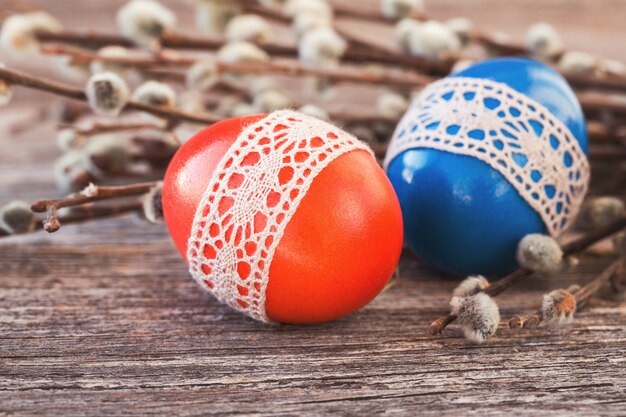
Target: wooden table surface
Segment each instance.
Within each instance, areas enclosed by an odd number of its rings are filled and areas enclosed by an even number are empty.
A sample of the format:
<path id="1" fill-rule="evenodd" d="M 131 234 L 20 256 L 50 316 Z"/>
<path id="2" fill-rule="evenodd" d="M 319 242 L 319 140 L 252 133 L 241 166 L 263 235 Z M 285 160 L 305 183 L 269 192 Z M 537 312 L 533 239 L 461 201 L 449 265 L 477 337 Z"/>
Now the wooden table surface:
<path id="1" fill-rule="evenodd" d="M 608 260 L 586 255 L 577 268 L 548 279 L 534 277 L 498 298 L 503 321 L 495 337 L 479 347 L 465 341 L 454 324 L 440 337 L 429 337 L 425 330 L 432 319 L 444 313 L 454 282 L 418 264 L 411 255 L 403 255 L 398 283 L 358 313 L 332 323 L 305 327 L 264 325 L 248 319 L 219 304 L 193 282 L 163 226 L 149 226 L 130 216 L 77 226 L 66 226 L 54 236 L 43 233 L 0 239 L 0 415 L 195 415 L 218 414 L 272 415 L 531 415 L 626 415 L 626 305 L 595 299 L 591 307 L 578 315 L 573 325 L 558 329 L 510 331 L 505 324 L 512 315 L 534 311 L 545 291 L 590 279 Z M 560 27 L 568 44 L 626 61 L 626 1 L 522 1 L 516 2 L 443 0 L 426 2 L 435 18 L 467 15 L 489 27 L 521 36 L 528 23 L 544 18 Z M 18 198 L 30 201 L 55 194 L 51 177 L 52 163 L 58 155 L 52 123 L 27 121 L 53 98 L 19 90 L 14 105 L 0 111 L 0 204 Z M 111 27 L 113 9 L 120 1 L 37 1 L 80 29 L 88 27 L 85 19 L 98 12 L 95 27 Z M 25 121 L 34 125 L 17 135 L 10 128 Z M 21 68 L 34 68 L 33 62 L 19 62 Z M 170 1 L 170 5 L 187 10 L 189 6 Z"/>

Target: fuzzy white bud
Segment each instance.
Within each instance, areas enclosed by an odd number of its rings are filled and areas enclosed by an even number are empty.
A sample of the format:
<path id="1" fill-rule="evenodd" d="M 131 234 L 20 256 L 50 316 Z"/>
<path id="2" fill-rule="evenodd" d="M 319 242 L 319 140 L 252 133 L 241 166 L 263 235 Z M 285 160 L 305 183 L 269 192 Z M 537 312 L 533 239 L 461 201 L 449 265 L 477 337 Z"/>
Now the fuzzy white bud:
<path id="1" fill-rule="evenodd" d="M 134 92 L 132 96 L 133 99 L 142 103 L 170 108 L 174 106 L 176 99 L 176 93 L 169 85 L 159 82 L 150 79 L 138 87 Z"/>
<path id="2" fill-rule="evenodd" d="M 33 12 L 9 16 L 3 23 L 0 33 L 0 45 L 5 49 L 17 53 L 33 53 L 38 51 L 39 47 L 39 42 L 36 35 L 38 33 L 53 33 L 61 31 L 63 27 L 59 21 L 49 14 L 41 11 Z"/>
<path id="3" fill-rule="evenodd" d="M 196 27 L 204 34 L 210 36 L 220 35 L 224 33 L 229 22 L 235 17 L 241 13 L 241 8 L 238 2 L 234 1 L 216 0 L 206 0 L 197 4 L 196 11 Z"/>
<path id="4" fill-rule="evenodd" d="M 84 149 L 85 167 L 95 178 L 101 178 L 109 174 L 117 175 L 125 173 L 130 162 L 128 145 L 125 138 L 114 134 L 106 134 L 108 135 L 93 136 Z"/>
<path id="5" fill-rule="evenodd" d="M 142 199 L 142 204 L 144 216 L 150 223 L 158 224 L 164 222 L 163 208 L 162 203 L 162 191 L 163 183 L 159 182 L 149 190 L 149 192 L 144 195 Z"/>
<path id="6" fill-rule="evenodd" d="M 381 0 L 380 5 L 383 16 L 392 19 L 400 19 L 408 17 L 416 13 L 424 13 L 424 5 L 422 0 Z"/>
<path id="7" fill-rule="evenodd" d="M 87 64 L 79 64 L 72 62 L 71 57 L 67 56 L 53 56 L 52 59 L 53 67 L 57 73 L 63 77 L 63 78 L 77 82 L 84 82 L 90 74 L 89 67 Z"/>
<path id="8" fill-rule="evenodd" d="M 140 46 L 150 49 L 158 49 L 160 46 L 160 38 L 163 33 L 174 28 L 176 21 L 176 17 L 174 13 L 160 3 L 154 0 L 132 0 L 118 10 L 116 18 L 118 26 L 123 36 Z"/>
<path id="9" fill-rule="evenodd" d="M 226 39 L 229 41 L 248 41 L 257 43 L 270 42 L 273 38 L 273 34 L 272 29 L 265 19 L 257 15 L 248 14 L 246 15 L 240 15 L 235 17 L 228 22 L 226 29 Z"/>
<path id="10" fill-rule="evenodd" d="M 322 16 L 326 16 L 332 19 L 333 13 L 333 8 L 324 0 L 287 0 L 283 7 L 283 14 L 291 18 L 293 18 L 300 14 L 306 14 Z"/>
<path id="11" fill-rule="evenodd" d="M 461 44 L 455 33 L 448 26 L 436 21 L 429 21 L 419 25 L 416 30 L 412 31 L 409 36 L 409 47 L 412 55 L 424 57 L 431 59 L 442 59 L 457 54 L 461 48 Z"/>
<path id="12" fill-rule="evenodd" d="M 467 45 L 471 38 L 474 27 L 472 21 L 463 17 L 459 17 L 448 20 L 444 24 L 449 27 L 456 35 L 463 46 Z"/>
<path id="13" fill-rule="evenodd" d="M 279 89 L 279 85 L 277 83 L 276 79 L 272 76 L 259 76 L 261 77 L 256 77 L 250 81 L 249 86 L 249 91 L 252 96 L 255 96 L 265 91 L 275 89 Z"/>
<path id="14" fill-rule="evenodd" d="M 563 44 L 560 36 L 554 27 L 547 23 L 536 23 L 529 28 L 526 37 L 526 48 L 532 53 L 539 56 L 550 58 L 557 55 L 563 51 Z"/>
<path id="15" fill-rule="evenodd" d="M 617 255 L 622 257 L 626 257 L 626 231 L 622 231 L 614 235 L 612 239 L 612 244 L 613 242 L 614 249 Z"/>
<path id="16" fill-rule="evenodd" d="M 72 128 L 65 128 L 57 131 L 57 145 L 61 150 L 66 151 L 78 148 L 84 144 L 86 138 L 76 130 Z"/>
<path id="17" fill-rule="evenodd" d="M 230 117 L 237 117 L 249 115 L 259 113 L 256 107 L 248 103 L 244 102 L 238 102 L 233 105 L 230 110 Z"/>
<path id="18" fill-rule="evenodd" d="M 332 17 L 324 14 L 300 13 L 293 18 L 292 24 L 292 28 L 294 32 L 298 38 L 302 37 L 305 33 L 311 30 L 322 27 L 332 27 Z"/>
<path id="19" fill-rule="evenodd" d="M 604 196 L 591 199 L 584 204 L 578 219 L 578 222 L 581 227 L 590 229 L 595 228 L 599 229 L 605 227 L 622 218 L 626 213 L 626 207 L 624 202 L 621 198 L 609 196 Z"/>
<path id="20" fill-rule="evenodd" d="M 380 94 L 376 103 L 376 113 L 380 116 L 398 120 L 404 115 L 409 106 L 409 102 L 407 98 L 396 92 L 387 90 Z"/>
<path id="21" fill-rule="evenodd" d="M 330 121 L 329 115 L 327 111 L 315 105 L 311 104 L 305 104 L 298 109 L 298 112 L 324 121 Z"/>
<path id="22" fill-rule="evenodd" d="M 185 91 L 178 97 L 177 108 L 189 113 L 201 114 L 207 111 L 202 95 L 197 91 Z"/>
<path id="23" fill-rule="evenodd" d="M 601 59 L 598 63 L 598 67 L 602 72 L 611 76 L 617 76 L 621 77 L 626 75 L 626 65 L 622 62 L 616 60 L 606 59 Z"/>
<path id="24" fill-rule="evenodd" d="M 548 274 L 556 271 L 560 268 L 563 256 L 563 252 L 557 242 L 549 236 L 540 234 L 528 234 L 519 242 L 517 250 L 517 259 L 520 266 L 527 269 L 535 272 Z"/>
<path id="25" fill-rule="evenodd" d="M 125 106 L 129 98 L 130 94 L 128 87 L 123 79 L 116 74 L 109 72 L 92 75 L 87 84 L 86 93 L 89 105 L 96 114 L 106 116 L 117 116 Z"/>
<path id="26" fill-rule="evenodd" d="M 452 308 L 451 313 L 458 316 L 458 321 L 467 339 L 476 343 L 481 343 L 496 333 L 500 320 L 500 315 L 498 306 L 494 300 L 488 295 L 482 292 L 480 292 L 468 297 L 453 297 L 450 304 Z"/>
<path id="27" fill-rule="evenodd" d="M 541 310 L 543 320 L 547 322 L 557 322 L 559 325 L 571 321 L 576 310 L 577 305 L 575 297 L 569 292 L 560 288 L 544 295 Z"/>
<path id="28" fill-rule="evenodd" d="M 559 61 L 558 65 L 561 70 L 568 72 L 572 72 L 589 74 L 595 71 L 598 61 L 594 56 L 585 52 L 575 51 L 567 51 L 562 56 Z"/>
<path id="29" fill-rule="evenodd" d="M 63 154 L 55 163 L 53 171 L 56 185 L 59 190 L 67 193 L 77 191 L 88 185 L 94 178 L 87 170 L 84 155 L 81 151 L 71 151 Z"/>
<path id="30" fill-rule="evenodd" d="M 410 52 L 410 38 L 412 33 L 418 29 L 421 23 L 418 21 L 410 18 L 406 18 L 397 22 L 394 28 L 394 38 L 397 45 L 405 52 Z"/>
<path id="31" fill-rule="evenodd" d="M 219 69 L 215 61 L 211 60 L 203 60 L 197 62 L 188 69 L 186 73 L 186 86 L 191 90 L 206 92 L 210 90 L 220 79 Z"/>
<path id="32" fill-rule="evenodd" d="M 244 41 L 227 42 L 217 53 L 217 61 L 227 63 L 264 63 L 269 61 L 269 55 L 264 51 L 255 45 Z"/>
<path id="33" fill-rule="evenodd" d="M 489 281 L 484 277 L 479 275 L 477 276 L 472 276 L 468 277 L 461 282 L 454 290 L 452 296 L 455 297 L 468 297 L 476 294 L 489 287 Z"/>
<path id="34" fill-rule="evenodd" d="M 287 109 L 292 106 L 292 101 L 288 96 L 278 89 L 274 88 L 266 89 L 255 95 L 253 101 L 253 105 L 256 110 L 261 113 L 270 113 L 277 110 Z"/>
<path id="35" fill-rule="evenodd" d="M 336 66 L 347 47 L 347 42 L 330 27 L 320 27 L 306 32 L 299 41 L 298 48 L 299 57 L 303 64 L 307 66 L 321 68 L 330 68 Z"/>
<path id="36" fill-rule="evenodd" d="M 113 72 L 119 74 L 124 73 L 128 68 L 128 66 L 123 64 L 107 62 L 95 59 L 91 62 L 90 67 L 91 74 L 95 74 L 105 72 Z M 130 55 L 128 49 L 117 45 L 109 45 L 98 50 L 98 55 L 104 58 L 125 58 Z"/>
<path id="37" fill-rule="evenodd" d="M 30 232 L 34 230 L 36 226 L 37 218 L 31 210 L 29 205 L 22 201 L 13 201 L 1 207 L 0 208 L 0 228 L 10 234 L 21 234 Z"/>

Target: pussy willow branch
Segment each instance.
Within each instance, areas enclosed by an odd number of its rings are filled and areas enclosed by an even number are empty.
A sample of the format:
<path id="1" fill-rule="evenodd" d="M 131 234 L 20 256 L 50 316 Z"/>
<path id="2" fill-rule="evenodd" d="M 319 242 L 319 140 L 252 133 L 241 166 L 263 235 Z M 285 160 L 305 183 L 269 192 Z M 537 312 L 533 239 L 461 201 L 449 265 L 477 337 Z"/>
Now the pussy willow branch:
<path id="1" fill-rule="evenodd" d="M 348 48 L 342 58 L 343 62 L 359 63 L 375 62 L 379 64 L 394 65 L 412 69 L 418 69 L 429 73 L 443 75 L 448 74 L 454 61 L 434 61 L 419 57 L 415 57 L 392 51 L 384 51 L 354 46 Z M 78 32 L 63 31 L 56 33 L 40 33 L 36 35 L 41 42 L 58 42 L 86 47 L 97 48 L 110 45 L 117 45 L 129 47 L 135 46 L 124 38 L 117 35 L 88 32 L 84 33 Z M 161 45 L 165 48 L 209 51 L 219 49 L 225 44 L 225 40 L 186 35 L 175 33 L 164 33 L 161 38 Z M 297 57 L 298 51 L 295 45 L 270 42 L 257 43 L 258 47 L 274 57 Z"/>
<path id="2" fill-rule="evenodd" d="M 482 31 L 476 30 L 471 35 L 471 39 L 475 42 L 482 44 L 498 54 L 503 55 L 523 55 L 527 53 L 526 48 L 521 44 L 516 43 Z M 369 10 L 364 10 L 361 8 L 347 7 L 340 5 L 333 5 L 334 15 L 338 18 L 343 18 L 388 26 L 395 26 L 399 20 L 383 16 L 379 11 Z M 254 0 L 240 0 L 244 7 L 249 12 L 259 14 L 266 18 L 288 24 L 290 23 L 290 19 L 277 10 L 259 4 Z M 425 21 L 429 20 L 429 16 L 422 12 L 416 12 L 408 18 L 420 21 Z M 341 27 L 336 27 L 346 36 L 349 32 L 341 31 Z"/>
<path id="3" fill-rule="evenodd" d="M 603 228 L 593 230 L 567 243 L 562 246 L 563 256 L 566 257 L 581 252 L 590 246 L 626 228 L 626 215 L 619 220 Z M 522 268 L 518 268 L 514 272 L 499 280 L 482 291 L 488 295 L 494 297 L 500 294 L 522 279 L 532 274 L 532 271 Z M 433 335 L 441 333 L 446 327 L 458 318 L 454 315 L 448 315 L 436 319 L 430 325 L 428 331 Z"/>
<path id="4" fill-rule="evenodd" d="M 523 43 L 510 40 L 479 29 L 474 29 L 470 34 L 470 41 L 481 45 L 487 48 L 493 54 L 500 56 L 528 56 L 529 52 Z M 615 76 L 607 77 L 563 71 L 557 68 L 554 68 L 561 73 L 571 85 L 577 88 L 592 88 L 600 90 L 609 90 L 626 92 L 626 77 L 622 76 Z M 373 20 L 377 22 L 395 25 L 398 20 L 386 18 L 378 13 L 354 11 L 348 9 L 340 11 L 336 5 L 335 10 L 338 16 L 344 16 L 369 20 Z M 425 21 L 430 18 L 426 15 L 422 13 L 412 17 L 417 20 Z M 552 62 L 558 60 L 564 51 L 551 58 Z M 344 36 L 351 34 L 343 29 L 341 32 Z"/>
<path id="5" fill-rule="evenodd" d="M 381 51 L 371 46 L 357 45 L 347 51 L 341 61 L 354 63 L 373 62 L 383 64 L 400 66 L 413 70 L 420 70 L 429 74 L 443 76 L 448 75 L 456 59 L 449 59 L 441 61 L 412 56 L 394 51 Z M 43 42 L 59 42 L 93 48 L 97 48 L 109 45 L 134 46 L 130 41 L 118 35 L 87 32 L 86 33 L 66 31 L 55 33 L 38 33 L 39 40 Z M 586 75 L 567 72 L 561 73 L 573 86 L 581 88 L 591 88 L 616 91 L 626 91 L 626 77 L 600 77 L 593 75 Z M 162 42 L 163 47 L 175 49 L 189 49 L 216 50 L 226 43 L 221 39 L 203 38 L 171 33 L 163 35 Z M 298 54 L 296 46 L 272 43 L 265 43 L 258 45 L 272 56 L 278 56 L 295 58 Z M 491 45 L 508 45 L 501 55 L 523 55 L 527 54 L 524 48 L 518 45 L 509 45 L 495 37 L 483 34 L 478 34 L 474 37 L 484 42 L 491 38 Z"/>
<path id="6" fill-rule="evenodd" d="M 0 79 L 15 85 L 19 85 L 29 88 L 49 92 L 64 97 L 85 102 L 87 99 L 84 90 L 56 81 L 34 76 L 26 73 L 6 68 L 0 68 Z M 206 113 L 201 115 L 189 113 L 174 109 L 151 105 L 129 100 L 124 109 L 142 111 L 164 118 L 169 121 L 168 127 L 175 123 L 184 121 L 205 124 L 209 125 L 223 119 L 224 116 Z M 347 112 L 331 114 L 332 120 L 348 123 L 385 123 L 394 124 L 396 120 L 381 116 L 370 114 L 355 114 Z M 618 109 L 622 112 L 626 112 L 626 103 L 623 103 L 624 110 L 618 98 L 610 98 L 612 111 Z M 621 155 L 620 149 L 605 152 L 609 156 Z M 593 108 L 598 109 L 600 98 L 592 97 Z M 182 74 L 175 74 L 178 81 L 182 81 Z M 592 148 L 591 153 L 595 153 Z"/>
<path id="7" fill-rule="evenodd" d="M 515 316 L 509 320 L 509 329 L 527 329 L 534 328 L 539 326 L 543 320 L 543 313 L 541 309 L 537 309 L 533 314 L 527 314 L 523 316 Z M 581 287 L 575 284 L 568 286 L 567 291 L 574 296 Z"/>
<path id="8" fill-rule="evenodd" d="M 266 64 L 232 63 L 216 63 L 218 71 L 225 73 L 265 74 L 269 73 L 277 75 L 302 76 L 306 75 L 322 77 L 338 82 L 352 82 L 382 85 L 393 87 L 407 87 L 414 88 L 423 87 L 436 80 L 435 78 L 413 73 L 371 72 L 352 69 L 322 69 L 310 68 L 297 64 L 291 64 L 271 62 Z M 165 71 L 159 71 L 154 68 L 162 65 L 167 66 L 188 66 L 198 61 L 193 58 L 181 56 L 170 56 L 163 54 L 152 57 L 141 56 L 117 57 L 103 57 L 94 52 L 72 49 L 57 45 L 41 47 L 42 52 L 46 54 L 70 56 L 74 62 L 83 64 L 96 60 L 112 63 L 124 64 L 137 68 L 152 68 L 151 74 L 163 76 L 181 82 L 185 79 Z M 581 105 L 586 112 L 610 111 L 618 116 L 626 116 L 626 100 L 623 96 L 601 94 L 586 92 L 577 95 Z M 626 79 L 623 83 L 626 92 Z"/>
<path id="9" fill-rule="evenodd" d="M 626 96 L 622 95 L 611 95 L 592 92 L 582 93 L 577 95 L 582 108 L 587 112 L 604 111 L 609 111 L 618 116 L 626 116 Z"/>
<path id="10" fill-rule="evenodd" d="M 145 194 L 158 183 L 156 182 L 141 183 L 117 186 L 98 186 L 91 184 L 82 191 L 60 199 L 46 199 L 37 201 L 32 204 L 31 210 L 36 213 L 47 213 L 47 217 L 43 222 L 43 229 L 50 233 L 57 231 L 61 226 L 60 220 L 57 215 L 57 210 L 66 207 L 79 206 L 84 204 L 103 200 L 133 196 Z"/>
<path id="11" fill-rule="evenodd" d="M 422 87 L 435 80 L 434 78 L 416 74 L 396 74 L 388 72 L 370 72 L 351 69 L 319 69 L 309 68 L 296 64 L 277 63 L 257 64 L 242 63 L 238 64 L 215 62 L 219 72 L 228 73 L 264 74 L 269 73 L 280 75 L 300 76 L 305 75 L 324 77 L 338 82 L 345 81 L 384 85 L 392 87 Z M 124 64 L 137 68 L 153 68 L 161 65 L 170 66 L 188 66 L 198 61 L 195 58 L 162 54 L 155 57 L 140 56 L 118 57 L 102 57 L 98 54 L 93 52 L 73 49 L 58 45 L 42 46 L 42 52 L 55 55 L 59 54 L 69 56 L 77 63 L 86 63 L 96 60 L 112 63 Z M 578 96 L 586 111 L 595 111 L 606 109 L 618 115 L 626 115 L 626 101 L 617 96 L 611 96 L 585 93 Z M 184 75 L 180 73 L 173 73 L 166 70 L 151 69 L 146 71 L 150 75 L 178 82 L 184 82 Z M 617 154 L 611 149 L 606 152 L 600 152 L 601 155 L 608 156 L 621 155 L 618 149 Z M 338 116 L 337 120 L 355 122 L 350 117 L 343 119 Z"/>
<path id="12" fill-rule="evenodd" d="M 380 123 L 396 126 L 398 119 L 371 113 L 347 111 L 332 111 L 328 113 L 329 117 L 333 122 L 340 123 L 350 123 L 370 125 Z M 249 89 L 244 86 L 237 85 L 227 82 L 221 82 L 221 87 L 225 93 L 240 97 L 245 100 L 250 100 L 253 98 Z M 185 75 L 179 72 L 175 72 L 156 70 L 149 70 L 145 73 L 158 79 L 166 79 L 170 82 L 180 83 L 184 83 L 185 79 Z M 293 103 L 293 107 L 300 107 L 299 103 Z"/>
<path id="13" fill-rule="evenodd" d="M 38 77 L 22 72 L 6 68 L 0 68 L 0 79 L 14 85 L 20 85 L 24 87 L 48 92 L 68 98 L 85 102 L 87 99 L 85 90 L 65 84 L 59 82 Z M 180 122 L 184 121 L 198 123 L 210 124 L 220 120 L 223 118 L 212 115 L 198 115 L 184 112 L 174 109 L 146 104 L 139 101 L 129 100 L 124 108 L 126 110 L 133 110 L 146 112 L 159 117 L 175 122 Z"/>
<path id="14" fill-rule="evenodd" d="M 58 217 L 58 221 L 64 225 L 71 224 L 77 224 L 99 219 L 120 216 L 125 214 L 134 212 L 139 213 L 143 210 L 141 202 L 132 202 L 118 205 L 96 206 L 91 206 L 75 207 L 68 213 Z M 43 222 L 38 222 L 33 232 L 45 229 Z M 14 236 L 1 229 L 0 228 L 0 237 Z"/>
<path id="15" fill-rule="evenodd" d="M 477 28 L 470 33 L 470 41 L 479 44 L 488 49 L 491 55 L 502 56 L 528 56 L 529 52 L 523 43 L 511 40 Z M 626 77 L 600 77 L 581 74 L 562 72 L 563 76 L 574 86 L 587 87 L 592 84 L 595 89 L 604 89 L 626 91 Z M 390 26 L 395 26 L 399 20 L 383 16 L 379 11 L 367 10 L 339 5 L 333 5 L 335 17 L 345 18 Z M 290 19 L 282 15 L 279 11 L 259 4 L 254 0 L 240 0 L 244 6 L 249 12 L 260 14 L 267 18 L 284 23 L 290 23 Z M 380 46 L 364 39 L 358 39 L 349 31 L 344 30 L 342 26 L 335 25 L 337 32 L 356 44 L 370 48 L 380 48 Z M 411 18 L 422 22 L 430 19 L 425 13 L 415 13 Z M 557 61 L 565 51 L 550 58 L 551 63 Z"/>
<path id="16" fill-rule="evenodd" d="M 576 312 L 580 311 L 585 308 L 592 296 L 596 294 L 603 286 L 614 278 L 616 274 L 622 273 L 626 260 L 625 258 L 620 258 L 615 260 L 608 266 L 595 278 L 577 291 L 572 292 L 576 301 Z M 543 320 L 543 314 L 541 308 L 533 313 L 528 315 L 513 317 L 509 322 L 510 329 L 531 328 L 536 328 Z"/>
<path id="17" fill-rule="evenodd" d="M 387 47 L 367 41 L 355 35 L 352 31 L 346 30 L 343 25 L 339 25 L 336 21 L 333 21 L 333 27 L 335 31 L 348 41 L 350 45 L 354 50 L 365 49 L 372 53 L 373 50 L 384 55 L 397 55 L 397 52 Z M 270 21 L 277 22 L 283 25 L 291 25 L 292 19 L 284 15 L 281 11 L 271 7 L 267 7 L 253 0 L 240 0 L 244 7 L 244 13 L 252 13 L 262 16 Z M 364 20 L 370 23 L 387 23 L 393 21 L 375 12 L 371 12 L 360 10 L 352 10 L 352 8 L 344 8 L 339 5 L 334 5 L 334 14 L 338 17 L 345 17 L 353 19 Z M 417 15 L 413 17 L 422 20 L 422 15 Z"/>
<path id="18" fill-rule="evenodd" d="M 299 64 L 271 62 L 259 64 L 249 63 L 231 63 L 215 62 L 217 69 L 221 73 L 258 74 L 267 74 L 297 76 L 313 76 L 326 78 L 338 82 L 351 82 L 400 87 L 422 87 L 434 81 L 434 78 L 413 73 L 396 74 L 388 71 L 375 72 L 344 68 L 332 69 L 312 68 L 303 66 Z M 108 63 L 125 64 L 137 68 L 154 68 L 162 65 L 169 66 L 191 66 L 198 60 L 190 57 L 168 57 L 164 55 L 155 58 L 151 57 L 132 56 L 128 57 L 104 57 L 95 52 L 73 50 L 57 45 L 44 46 L 40 49 L 44 54 L 63 55 L 71 57 L 72 61 L 77 64 L 84 64 L 95 60 Z"/>

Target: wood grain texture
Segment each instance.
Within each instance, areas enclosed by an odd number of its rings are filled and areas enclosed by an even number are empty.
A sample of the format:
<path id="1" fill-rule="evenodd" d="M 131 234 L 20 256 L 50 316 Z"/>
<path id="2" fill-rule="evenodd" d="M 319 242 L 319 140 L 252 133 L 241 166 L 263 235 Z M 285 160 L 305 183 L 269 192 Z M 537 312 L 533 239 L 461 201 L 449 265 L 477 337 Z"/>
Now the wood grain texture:
<path id="1" fill-rule="evenodd" d="M 590 308 L 578 315 L 574 324 L 565 328 L 510 331 L 503 322 L 495 337 L 480 347 L 465 342 L 454 324 L 441 337 L 427 337 L 426 328 L 433 318 L 444 313 L 454 281 L 421 266 L 411 255 L 403 255 L 398 283 L 358 313 L 333 323 L 305 327 L 264 325 L 245 318 L 215 301 L 191 280 L 164 227 L 146 225 L 130 216 L 78 226 L 64 226 L 56 235 L 38 234 L 0 239 L 0 415 L 356 415 L 495 416 L 626 415 L 626 305 L 594 299 Z M 615 42 L 606 42 L 614 32 L 624 37 L 626 28 L 615 23 L 626 11 L 626 1 L 535 1 L 509 2 L 499 19 L 495 0 L 470 2 L 444 0 L 427 2 L 435 16 L 469 15 L 514 34 L 521 34 L 526 24 L 549 15 L 565 28 L 567 39 L 584 44 L 586 49 L 625 59 L 625 51 Z M 35 126 L 21 134 L 10 133 L 11 125 L 32 119 L 40 108 L 52 104 L 53 98 L 18 91 L 16 106 L 0 110 L 0 204 L 17 197 L 29 201 L 54 195 L 50 171 L 59 152 L 54 145 L 54 129 L 49 123 L 29 122 Z M 587 255 L 576 268 L 549 279 L 534 277 L 498 298 L 504 323 L 513 315 L 535 311 L 545 291 L 588 280 L 610 261 Z M 89 12 L 111 17 L 117 1 L 56 1 L 38 1 L 83 29 Z M 100 28 L 111 24 L 104 17 L 94 23 Z"/>

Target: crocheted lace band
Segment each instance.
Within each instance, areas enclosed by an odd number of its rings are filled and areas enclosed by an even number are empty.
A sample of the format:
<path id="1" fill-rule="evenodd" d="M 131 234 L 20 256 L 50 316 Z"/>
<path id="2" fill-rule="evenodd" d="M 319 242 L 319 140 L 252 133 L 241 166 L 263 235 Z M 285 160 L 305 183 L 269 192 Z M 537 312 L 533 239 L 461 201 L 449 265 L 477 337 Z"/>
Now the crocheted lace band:
<path id="1" fill-rule="evenodd" d="M 502 174 L 541 217 L 552 237 L 558 237 L 574 219 L 585 195 L 589 180 L 589 166 L 587 158 L 569 129 L 547 109 L 539 103 L 504 84 L 484 79 L 448 77 L 429 85 L 415 100 L 395 130 L 384 162 L 385 170 L 394 158 L 404 151 L 413 148 L 430 148 L 480 159 Z"/>
<path id="2" fill-rule="evenodd" d="M 204 288 L 211 292 L 221 301 L 258 320 L 269 321 L 265 308 L 265 295 L 273 256 L 287 225 L 307 192 L 314 178 L 337 157 L 353 150 L 370 150 L 366 145 L 347 133 L 329 124 L 305 115 L 286 110 L 275 112 L 245 128 L 221 160 L 211 179 L 197 210 L 188 244 L 188 258 L 191 275 Z"/>

